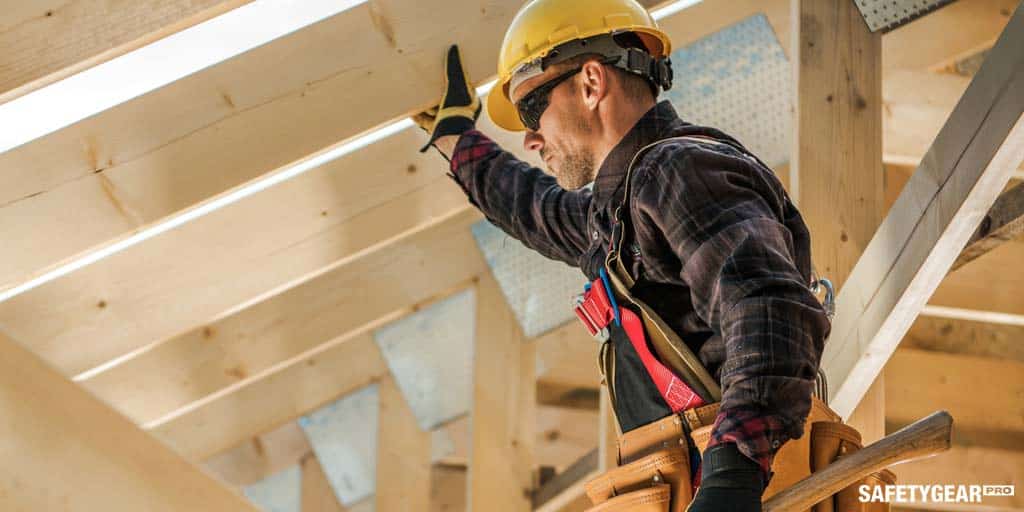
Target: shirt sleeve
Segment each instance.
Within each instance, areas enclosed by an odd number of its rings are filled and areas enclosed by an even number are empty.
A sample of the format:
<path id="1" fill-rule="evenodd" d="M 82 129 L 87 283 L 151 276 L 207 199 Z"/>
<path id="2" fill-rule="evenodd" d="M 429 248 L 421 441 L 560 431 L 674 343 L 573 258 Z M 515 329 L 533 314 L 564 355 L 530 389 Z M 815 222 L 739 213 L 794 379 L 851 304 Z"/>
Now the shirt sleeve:
<path id="1" fill-rule="evenodd" d="M 589 243 L 586 233 L 586 218 L 591 199 L 590 190 L 572 191 L 561 188 L 553 177 L 517 158 L 477 130 L 471 130 L 461 135 L 452 154 L 450 176 L 466 193 L 471 203 L 479 209 L 489 221 L 530 248 L 549 258 L 561 261 L 573 266 L 579 266 L 581 258 Z"/>
<path id="2" fill-rule="evenodd" d="M 679 256 L 678 273 L 689 289 L 696 314 L 723 338 L 726 356 L 719 372 L 723 398 L 708 446 L 734 441 L 741 452 L 760 464 L 769 480 L 773 456 L 784 442 L 801 436 L 825 339 L 831 326 L 826 314 L 795 263 L 792 234 L 782 222 L 786 199 L 780 185 L 769 170 L 731 148 L 722 149 L 696 144 L 666 144 L 652 150 L 643 160 L 648 169 L 637 177 L 637 194 L 633 204 L 638 220 L 638 236 L 661 237 L 659 242 Z"/>

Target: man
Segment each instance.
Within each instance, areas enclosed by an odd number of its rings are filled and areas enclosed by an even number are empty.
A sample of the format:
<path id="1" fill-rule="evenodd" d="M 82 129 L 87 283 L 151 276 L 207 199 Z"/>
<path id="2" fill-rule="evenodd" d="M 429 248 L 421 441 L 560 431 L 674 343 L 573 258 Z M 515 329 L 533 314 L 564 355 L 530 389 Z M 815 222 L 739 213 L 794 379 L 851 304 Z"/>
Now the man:
<path id="1" fill-rule="evenodd" d="M 669 41 L 636 0 L 531 0 L 520 10 L 506 35 L 499 66 L 499 82 L 488 98 L 488 112 L 499 127 L 524 131 L 524 148 L 540 153 L 551 175 L 518 160 L 474 128 L 480 106 L 453 46 L 446 61 L 448 88 L 438 108 L 417 116 L 417 122 L 430 133 L 429 143 L 451 161 L 451 176 L 492 223 L 541 254 L 580 268 L 591 280 L 599 276 L 609 250 L 616 208 L 623 205 L 632 236 L 622 254 L 638 295 L 651 305 L 696 355 L 721 386 L 721 407 L 702 461 L 702 483 L 688 511 L 758 511 L 763 490 L 772 476 L 772 459 L 783 443 L 802 436 L 823 344 L 831 326 L 823 309 L 810 290 L 810 243 L 807 228 L 776 177 L 737 141 L 721 131 L 681 121 L 668 101 L 656 102 L 658 89 L 670 87 Z M 715 139 L 706 143 L 689 139 L 665 140 L 685 135 Z"/>

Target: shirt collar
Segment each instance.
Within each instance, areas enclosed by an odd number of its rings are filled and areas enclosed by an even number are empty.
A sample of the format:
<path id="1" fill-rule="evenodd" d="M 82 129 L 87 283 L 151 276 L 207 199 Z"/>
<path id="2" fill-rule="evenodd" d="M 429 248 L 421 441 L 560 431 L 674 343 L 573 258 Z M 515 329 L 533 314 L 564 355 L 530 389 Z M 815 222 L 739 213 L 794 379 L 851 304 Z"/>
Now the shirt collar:
<path id="1" fill-rule="evenodd" d="M 658 140 L 669 137 L 675 129 L 687 124 L 679 118 L 670 101 L 664 99 L 646 112 L 609 153 L 598 170 L 593 187 L 593 199 L 597 208 L 602 208 L 620 189 L 629 165 L 637 152 L 644 147 Z"/>

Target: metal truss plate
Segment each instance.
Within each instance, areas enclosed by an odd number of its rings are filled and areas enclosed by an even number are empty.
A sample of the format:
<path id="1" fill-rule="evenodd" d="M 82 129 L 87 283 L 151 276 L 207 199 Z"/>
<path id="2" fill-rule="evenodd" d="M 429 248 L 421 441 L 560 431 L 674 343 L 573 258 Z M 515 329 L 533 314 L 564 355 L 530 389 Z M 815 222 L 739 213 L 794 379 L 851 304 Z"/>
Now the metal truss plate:
<path id="1" fill-rule="evenodd" d="M 855 0 L 856 5 L 872 33 L 880 30 L 885 33 L 908 23 L 935 10 L 953 2 L 955 0 Z"/>
<path id="2" fill-rule="evenodd" d="M 470 289 L 430 305 L 415 313 L 376 330 L 373 335 L 398 386 L 414 414 L 421 429 L 427 431 L 468 412 L 472 390 L 472 360 L 475 331 L 475 292 Z"/>

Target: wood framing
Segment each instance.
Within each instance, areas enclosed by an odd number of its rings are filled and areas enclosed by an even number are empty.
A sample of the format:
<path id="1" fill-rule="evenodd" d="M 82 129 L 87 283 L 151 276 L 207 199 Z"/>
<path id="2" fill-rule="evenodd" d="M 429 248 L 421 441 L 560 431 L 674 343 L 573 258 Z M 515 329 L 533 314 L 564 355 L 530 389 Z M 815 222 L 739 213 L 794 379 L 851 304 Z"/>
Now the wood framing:
<path id="1" fill-rule="evenodd" d="M 1000 195 L 982 220 L 980 225 L 968 241 L 966 246 L 952 265 L 951 270 L 955 270 L 1006 242 L 1024 235 L 1024 184 L 1018 184 Z"/>
<path id="2" fill-rule="evenodd" d="M 292 358 L 298 357 L 332 339 L 370 330 L 456 288 L 467 286 L 469 281 L 487 268 L 469 231 L 470 225 L 482 217 L 468 205 L 453 215 L 440 219 L 426 228 L 339 266 L 313 279 L 263 301 L 165 341 L 83 382 L 86 388 L 118 407 L 122 412 L 141 423 L 157 422 L 192 402 L 236 384 L 249 381 Z"/>
<path id="3" fill-rule="evenodd" d="M 535 398 L 535 344 L 525 342 L 520 327 L 492 275 L 486 271 L 476 285 L 475 341 L 473 359 L 473 390 L 470 414 L 470 446 L 467 482 L 467 511 L 520 511 L 529 509 L 533 475 L 533 442 Z"/>
<path id="4" fill-rule="evenodd" d="M 0 104 L 187 28 L 251 1 L 247 0 L 147 0 L 112 4 L 102 0 L 76 0 L 70 1 L 44 0 L 29 2 L 5 0 L 0 5 L 0 46 L 3 50 L 0 71 Z"/>
<path id="5" fill-rule="evenodd" d="M 375 512 L 401 512 L 428 509 L 430 500 L 431 466 L 431 436 L 429 432 L 421 431 L 414 415 L 393 378 L 387 376 L 378 383 L 379 403 L 376 473 Z"/>
<path id="6" fill-rule="evenodd" d="M 963 248 L 967 240 L 1024 157 L 1024 55 L 1018 49 L 1024 46 L 1024 11 L 1018 10 L 1008 25 L 864 253 L 838 298 L 838 311 L 822 362 L 830 382 L 831 406 L 845 418 L 849 416 L 902 337 Z"/>
<path id="7" fill-rule="evenodd" d="M 311 452 L 301 459 L 302 478 L 301 483 L 301 512 L 346 512 L 347 510 L 339 501 L 323 470 L 316 456 Z"/>
<path id="8" fill-rule="evenodd" d="M 226 483 L 235 487 L 241 487 L 250 485 L 301 462 L 303 458 L 312 453 L 312 449 L 301 427 L 295 422 L 289 422 L 269 432 L 254 436 L 231 448 L 203 461 L 202 466 L 210 473 Z"/>
<path id="9" fill-rule="evenodd" d="M 56 510 L 79 511 L 178 511 L 182 510 L 209 511 L 235 510 L 258 512 L 247 500 L 209 476 L 94 397 L 69 381 L 6 335 L 0 333 L 0 416 L 0 450 L 5 460 L 0 474 L 0 509 L 14 511 Z"/>

